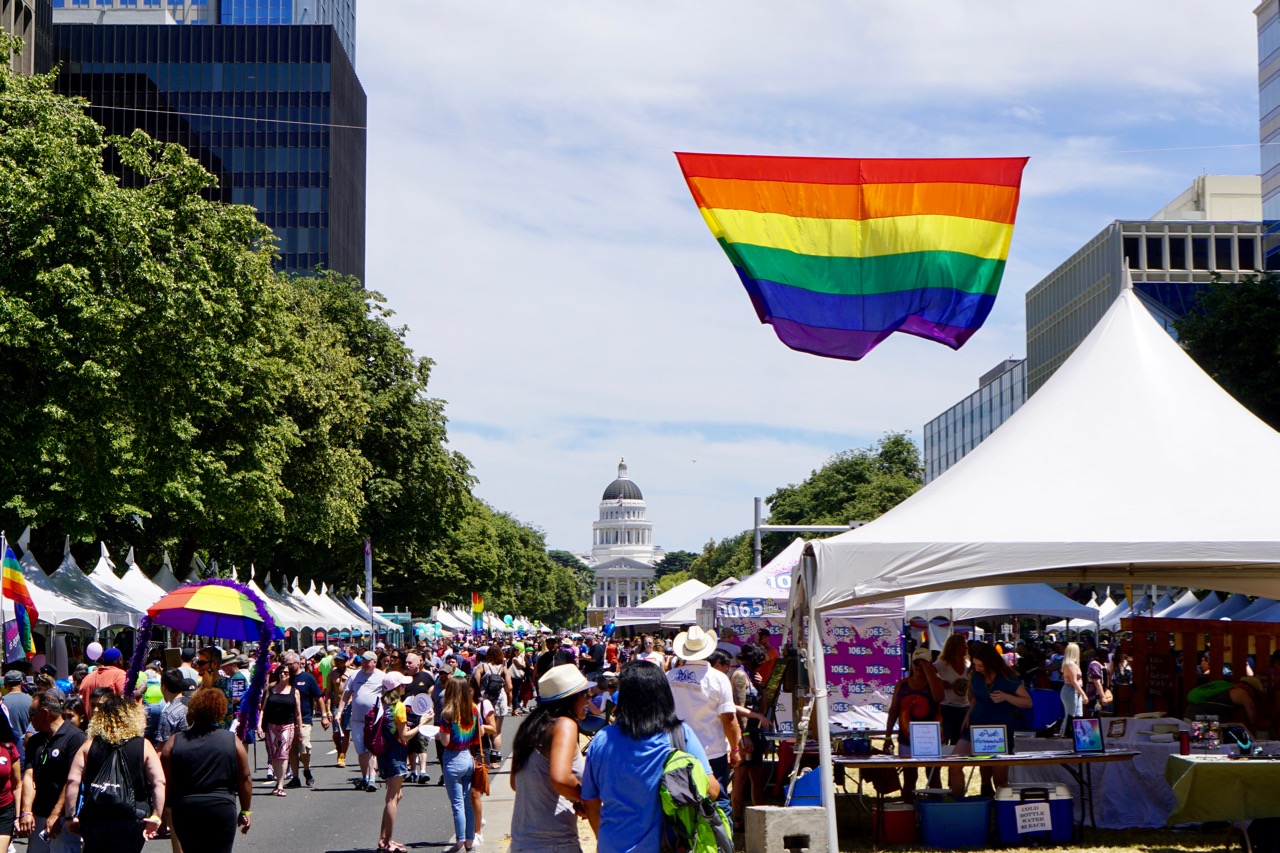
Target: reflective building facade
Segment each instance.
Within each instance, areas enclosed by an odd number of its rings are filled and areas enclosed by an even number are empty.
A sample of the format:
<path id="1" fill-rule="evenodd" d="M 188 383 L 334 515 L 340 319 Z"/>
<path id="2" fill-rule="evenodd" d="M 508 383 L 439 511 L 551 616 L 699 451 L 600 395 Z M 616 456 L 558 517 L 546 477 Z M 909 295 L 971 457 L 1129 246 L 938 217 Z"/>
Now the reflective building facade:
<path id="1" fill-rule="evenodd" d="M 329 25 L 273 26 L 59 25 L 54 28 L 54 59 L 61 64 L 58 91 L 90 100 L 90 114 L 111 133 L 124 135 L 139 127 L 158 140 L 182 144 L 220 183 L 210 194 L 221 201 L 252 205 L 279 239 L 281 269 L 306 273 L 319 266 L 364 278 L 366 97 L 335 29 Z M 118 163 L 107 163 L 128 185 L 138 180 Z"/>
<path id="2" fill-rule="evenodd" d="M 1280 253 L 1280 0 L 1266 0 L 1255 9 L 1258 32 L 1258 71 L 1260 114 L 1260 140 L 1263 218 L 1266 225 L 1265 250 L 1268 257 Z"/>
<path id="3" fill-rule="evenodd" d="M 1025 359 L 1008 359 L 980 378 L 978 390 L 926 424 L 923 433 L 924 483 L 930 482 L 970 452 L 1025 403 L 1027 398 L 1026 363 Z"/>

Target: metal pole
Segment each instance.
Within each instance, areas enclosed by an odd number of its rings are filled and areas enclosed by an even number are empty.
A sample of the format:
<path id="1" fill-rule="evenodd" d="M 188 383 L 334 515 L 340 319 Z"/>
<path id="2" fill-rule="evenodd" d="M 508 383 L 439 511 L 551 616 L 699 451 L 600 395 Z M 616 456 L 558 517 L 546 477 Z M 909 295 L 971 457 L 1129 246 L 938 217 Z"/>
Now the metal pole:
<path id="1" fill-rule="evenodd" d="M 760 571 L 762 558 L 761 511 L 762 507 L 762 500 L 759 496 L 754 499 L 754 526 L 753 565 L 755 573 Z"/>
<path id="2" fill-rule="evenodd" d="M 371 634 L 370 647 L 375 647 L 377 640 L 375 616 L 373 608 L 372 587 L 372 559 L 371 538 L 365 538 L 364 543 L 365 596 L 365 601 L 369 614 Z"/>
<path id="3" fill-rule="evenodd" d="M 834 780 L 834 768 L 830 737 L 830 727 L 825 668 L 825 652 L 819 616 L 814 604 L 813 591 L 816 584 L 816 556 L 809 555 L 801 562 L 804 570 L 810 653 L 810 681 L 813 686 L 811 701 L 815 703 L 813 717 L 815 721 L 814 732 L 819 748 L 819 766 L 822 773 L 821 783 L 822 797 L 827 820 L 829 850 L 839 850 Z M 803 751 L 803 744 L 797 744 L 798 749 Z"/>

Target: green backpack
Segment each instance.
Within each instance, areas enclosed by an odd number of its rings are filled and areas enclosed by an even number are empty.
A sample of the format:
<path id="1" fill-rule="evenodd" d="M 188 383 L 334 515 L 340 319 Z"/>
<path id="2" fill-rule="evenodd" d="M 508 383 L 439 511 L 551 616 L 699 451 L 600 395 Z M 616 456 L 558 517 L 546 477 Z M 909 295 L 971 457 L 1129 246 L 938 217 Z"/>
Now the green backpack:
<path id="1" fill-rule="evenodd" d="M 659 798 L 662 814 L 661 853 L 734 853 L 731 828 L 726 815 L 709 795 L 708 777 L 701 763 L 685 749 L 683 725 L 669 732 L 672 748 L 665 762 L 659 785 Z"/>

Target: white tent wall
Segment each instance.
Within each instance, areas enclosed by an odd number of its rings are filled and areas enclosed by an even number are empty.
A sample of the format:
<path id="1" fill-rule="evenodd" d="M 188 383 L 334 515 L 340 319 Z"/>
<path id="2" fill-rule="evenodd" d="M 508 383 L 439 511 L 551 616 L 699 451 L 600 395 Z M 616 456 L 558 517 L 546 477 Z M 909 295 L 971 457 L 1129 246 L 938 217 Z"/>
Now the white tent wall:
<path id="1" fill-rule="evenodd" d="M 695 599 L 700 599 L 711 588 L 706 584 L 695 579 L 690 579 L 636 607 L 618 608 L 614 611 L 614 628 L 651 629 L 655 630 L 661 627 L 661 619 L 672 611 Z"/>

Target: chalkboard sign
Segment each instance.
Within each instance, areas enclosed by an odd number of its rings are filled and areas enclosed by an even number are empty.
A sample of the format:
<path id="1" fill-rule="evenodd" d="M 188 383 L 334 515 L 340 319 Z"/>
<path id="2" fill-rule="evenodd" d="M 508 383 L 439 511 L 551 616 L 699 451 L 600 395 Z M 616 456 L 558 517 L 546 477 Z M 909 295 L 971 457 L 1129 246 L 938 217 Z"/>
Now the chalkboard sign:
<path id="1" fill-rule="evenodd" d="M 1147 694 L 1151 696 L 1165 697 L 1174 695 L 1176 691 L 1175 682 L 1174 662 L 1171 654 L 1151 654 L 1146 657 Z"/>

